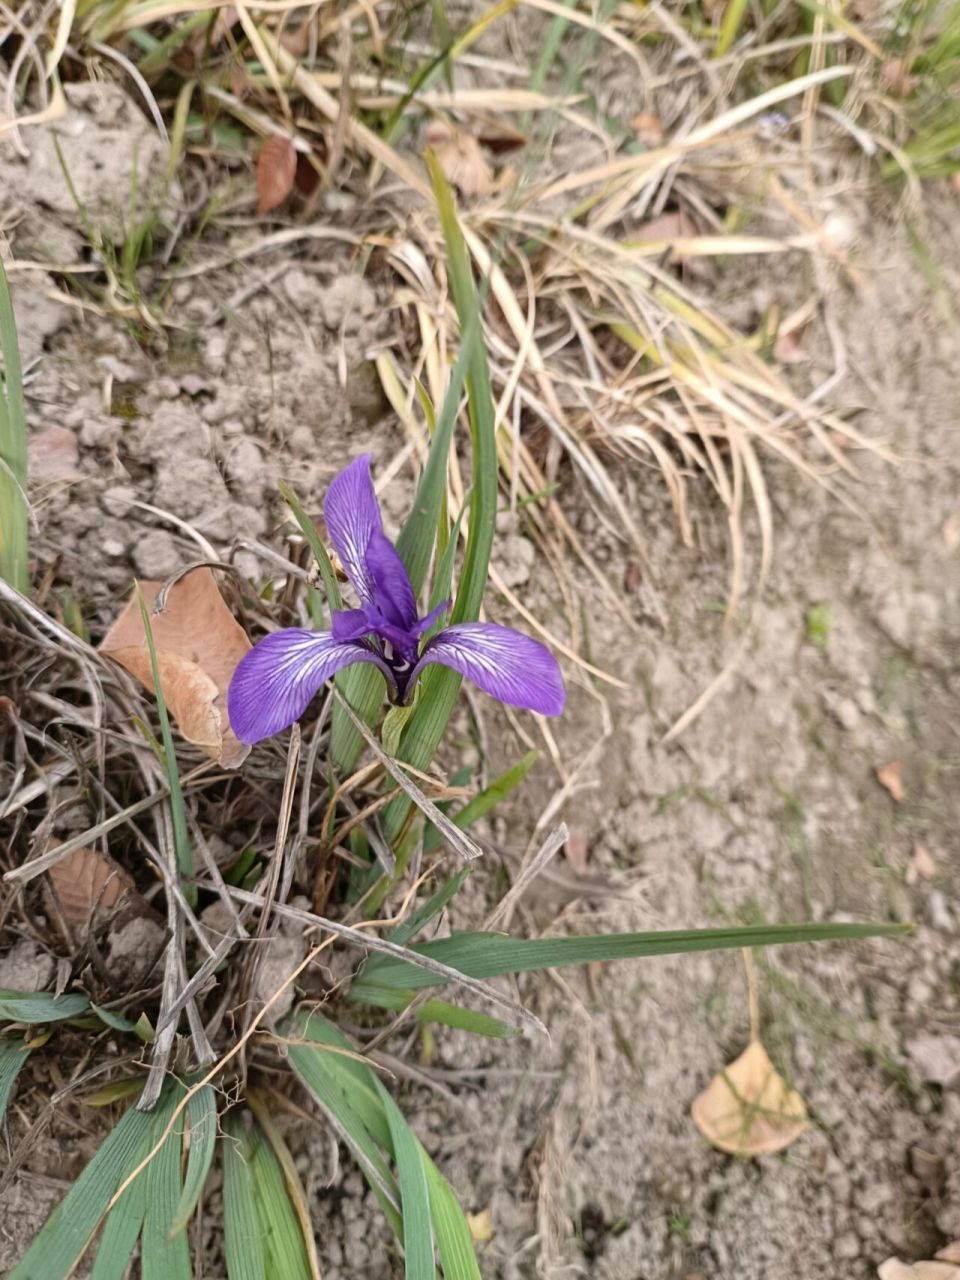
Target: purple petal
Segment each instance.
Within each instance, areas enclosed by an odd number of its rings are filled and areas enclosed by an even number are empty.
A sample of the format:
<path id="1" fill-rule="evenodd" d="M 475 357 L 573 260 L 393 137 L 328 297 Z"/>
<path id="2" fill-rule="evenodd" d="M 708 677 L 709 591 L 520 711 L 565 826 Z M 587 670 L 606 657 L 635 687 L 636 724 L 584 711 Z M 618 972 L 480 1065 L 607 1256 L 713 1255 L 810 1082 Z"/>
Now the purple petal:
<path id="1" fill-rule="evenodd" d="M 410 689 L 423 667 L 431 663 L 441 663 L 469 678 L 485 692 L 503 702 L 546 715 L 559 715 L 565 706 L 565 688 L 558 664 L 548 648 L 531 638 L 510 628 L 489 623 L 459 623 L 443 629 L 427 645 L 407 685 Z"/>
<path id="2" fill-rule="evenodd" d="M 411 633 L 414 637 L 418 638 L 429 632 L 436 622 L 449 610 L 451 602 L 448 600 L 442 602 L 432 610 L 413 627 Z"/>
<path id="3" fill-rule="evenodd" d="M 324 503 L 324 515 L 330 539 L 350 582 L 363 603 L 374 600 L 374 583 L 367 569 L 366 554 L 368 545 L 375 534 L 382 534 L 382 522 L 370 471 L 371 454 L 363 454 L 337 475 L 330 484 Z"/>
<path id="4" fill-rule="evenodd" d="M 375 662 L 392 681 L 391 673 L 377 654 L 357 643 L 338 644 L 330 633 L 290 627 L 266 636 L 240 661 L 232 677 L 227 696 L 229 723 L 237 738 L 249 745 L 276 734 L 299 719 L 324 682 L 342 668 L 358 662 Z"/>
<path id="5" fill-rule="evenodd" d="M 338 643 L 345 643 L 358 640 L 368 635 L 375 629 L 368 618 L 367 614 L 362 608 L 349 610 L 335 611 L 332 618 L 332 633 L 334 640 Z"/>
<path id="6" fill-rule="evenodd" d="M 382 532 L 378 531 L 371 536 L 366 551 L 365 563 L 369 578 L 373 581 L 375 603 L 387 621 L 408 631 L 417 623 L 417 610 L 413 590 L 405 567 L 394 546 Z"/>

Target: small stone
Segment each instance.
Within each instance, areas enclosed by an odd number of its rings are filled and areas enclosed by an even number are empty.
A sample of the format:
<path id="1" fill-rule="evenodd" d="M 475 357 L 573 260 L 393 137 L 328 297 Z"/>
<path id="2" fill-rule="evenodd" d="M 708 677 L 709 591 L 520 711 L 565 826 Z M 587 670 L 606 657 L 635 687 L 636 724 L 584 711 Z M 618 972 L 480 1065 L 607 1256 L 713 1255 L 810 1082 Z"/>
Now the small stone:
<path id="1" fill-rule="evenodd" d="M 248 438 L 243 438 L 231 449 L 226 461 L 228 475 L 233 484 L 246 493 L 257 496 L 261 494 L 264 486 L 265 478 L 264 460 L 260 449 L 254 441 Z"/>
<path id="2" fill-rule="evenodd" d="M 524 585 L 529 579 L 536 555 L 534 546 L 528 539 L 512 534 L 501 541 L 497 550 L 496 566 L 507 587 L 511 588 Z"/>
<path id="3" fill-rule="evenodd" d="M 912 1070 L 920 1082 L 948 1086 L 960 1077 L 960 1037 L 952 1035 L 939 1035 L 928 1033 L 920 1033 L 905 1044 L 906 1053 Z"/>
<path id="4" fill-rule="evenodd" d="M 173 400 L 177 399 L 180 393 L 180 383 L 173 377 L 165 376 L 156 380 L 153 385 L 153 389 L 158 397 L 167 400 Z"/>
<path id="5" fill-rule="evenodd" d="M 101 549 L 106 556 L 115 559 L 122 557 L 126 552 L 126 546 L 123 541 L 113 538 L 106 538 L 101 545 Z"/>
<path id="6" fill-rule="evenodd" d="M 32 939 L 21 939 L 15 943 L 8 953 L 0 959 L 0 988 L 11 990 L 30 992 L 44 990 L 48 985 L 54 976 L 54 961 L 49 955 L 42 951 Z"/>
<path id="7" fill-rule="evenodd" d="M 928 920 L 933 927 L 944 932 L 951 932 L 954 927 L 954 922 L 951 914 L 947 906 L 945 896 L 941 890 L 933 890 L 930 894 L 927 903 L 926 911 Z"/>
<path id="8" fill-rule="evenodd" d="M 147 579 L 162 580 L 174 573 L 181 567 L 183 559 L 171 534 L 163 530 L 153 530 L 140 539 L 133 548 L 132 557 L 138 573 Z"/>
<path id="9" fill-rule="evenodd" d="M 853 1260 L 859 1257 L 861 1248 L 859 1239 L 854 1232 L 846 1232 L 837 1239 L 834 1246 L 834 1253 L 837 1258 L 843 1260 Z"/>
<path id="10" fill-rule="evenodd" d="M 101 504 L 103 508 L 109 515 L 122 518 L 129 515 L 131 503 L 136 497 L 135 491 L 129 486 L 114 486 L 104 491 L 101 497 Z"/>
<path id="11" fill-rule="evenodd" d="M 115 418 L 86 418 L 80 430 L 80 442 L 86 448 L 98 448 L 107 449 L 111 448 L 120 440 L 123 429 L 122 421 Z"/>
<path id="12" fill-rule="evenodd" d="M 370 285 L 362 277 L 344 273 L 318 292 L 317 302 L 321 320 L 327 328 L 336 331 L 342 329 L 347 333 L 356 332 L 365 318 L 373 314 L 376 308 L 376 296 Z"/>

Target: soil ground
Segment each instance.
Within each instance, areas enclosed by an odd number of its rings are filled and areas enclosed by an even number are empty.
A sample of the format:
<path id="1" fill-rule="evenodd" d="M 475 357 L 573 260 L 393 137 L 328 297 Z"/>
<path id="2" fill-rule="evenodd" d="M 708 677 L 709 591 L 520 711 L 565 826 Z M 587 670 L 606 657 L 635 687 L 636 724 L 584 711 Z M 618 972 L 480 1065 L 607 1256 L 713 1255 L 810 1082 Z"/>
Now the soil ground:
<path id="1" fill-rule="evenodd" d="M 606 607 L 583 569 L 568 565 L 588 623 L 591 660 L 630 684 L 619 693 L 570 669 L 570 711 L 553 731 L 570 786 L 560 810 L 585 851 L 585 866 L 563 858 L 531 888 L 511 922 L 515 929 L 664 929 L 742 921 L 892 919 L 918 922 L 906 941 L 785 949 L 758 957 L 762 1037 L 778 1067 L 809 1103 L 814 1126 L 781 1155 L 743 1162 L 708 1148 L 690 1120 L 689 1106 L 713 1074 L 745 1047 L 749 1027 L 742 967 L 736 954 L 620 964 L 519 981 L 520 995 L 547 1023 L 551 1036 L 503 1044 L 439 1032 L 435 1046 L 408 1045 L 431 1085 L 400 1081 L 405 1110 L 473 1213 L 490 1209 L 493 1236 L 481 1251 L 485 1277 L 611 1280 L 867 1280 L 886 1257 L 925 1258 L 960 1233 L 960 819 L 957 634 L 960 623 L 960 458 L 956 449 L 960 233 L 955 195 L 928 187 L 922 234 L 939 271 L 935 289 L 924 283 L 904 220 L 884 205 L 862 211 L 854 254 L 859 279 L 831 281 L 830 308 L 846 352 L 846 374 L 830 398 L 897 451 L 897 464 L 858 455 L 857 513 L 780 463 L 767 469 L 777 525 L 774 563 L 737 670 L 689 730 L 665 745 L 662 736 L 720 668 L 747 625 L 744 615 L 725 628 L 724 513 L 696 492 L 697 551 L 682 548 L 658 477 L 630 476 L 666 618 L 653 620 L 623 550 L 573 472 L 562 472 L 561 504 L 635 617 L 631 628 Z M 134 575 L 162 578 L 201 553 L 189 526 L 254 581 L 269 572 L 254 543 L 275 541 L 282 476 L 315 508 L 331 476 L 357 452 L 372 450 L 384 468 L 406 441 L 382 398 L 370 360 L 388 329 L 389 282 L 354 280 L 346 251 L 307 240 L 267 253 L 245 277 L 209 270 L 178 281 L 167 354 L 147 353 L 118 322 L 52 299 L 53 277 L 28 270 L 14 276 L 27 361 L 38 360 L 27 391 L 34 453 L 35 557 L 72 590 L 95 637 L 117 615 Z M 315 1202 L 321 1260 L 327 1280 L 387 1280 L 396 1264 L 357 1174 L 322 1135 L 301 1135 L 297 1159 Z M 480 835 L 492 852 L 450 923 L 476 925 L 502 890 L 497 860 L 512 871 L 562 780 L 547 758 Z M 15 259 L 36 260 L 55 234 L 72 261 L 80 234 L 73 219 L 20 182 L 4 188 Z M 506 521 L 497 547 L 498 565 L 538 618 L 562 628 L 555 582 L 531 553 L 522 522 Z M 57 1195 L 43 1146 L 0 1216 L 0 1268 L 12 1265 L 25 1240 L 24 1206 Z M 723 275 L 729 310 L 795 298 L 799 274 L 742 261 Z M 511 719 L 485 700 L 480 710 L 491 777 L 526 749 Z M 383 494 L 389 517 L 402 516 L 412 479 L 405 468 Z M 905 794 L 899 804 L 878 784 L 876 769 L 900 760 Z M 477 754 L 465 714 L 452 736 L 451 758 Z M 933 858 L 933 878 L 912 874 L 918 844 Z M 511 622 L 510 609 L 492 594 L 489 615 Z M 810 359 L 826 359 L 815 330 Z"/>

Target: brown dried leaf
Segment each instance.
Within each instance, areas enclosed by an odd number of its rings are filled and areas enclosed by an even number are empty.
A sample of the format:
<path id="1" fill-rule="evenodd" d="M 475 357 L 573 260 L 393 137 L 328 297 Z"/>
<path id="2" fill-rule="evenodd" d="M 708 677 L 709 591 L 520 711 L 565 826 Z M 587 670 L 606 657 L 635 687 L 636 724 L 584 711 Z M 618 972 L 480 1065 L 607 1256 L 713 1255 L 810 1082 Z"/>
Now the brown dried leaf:
<path id="1" fill-rule="evenodd" d="M 48 872 L 51 889 L 65 921 L 73 925 L 87 925 L 96 915 L 104 916 L 110 914 L 125 894 L 138 897 L 131 877 L 110 858 L 85 845 L 69 854 L 51 867 Z"/>
<path id="2" fill-rule="evenodd" d="M 222 598 L 211 570 L 202 567 L 189 573 L 170 590 L 164 612 L 150 615 L 164 700 L 182 735 L 228 768 L 238 767 L 250 749 L 240 743 L 228 726 L 225 694 L 236 665 L 252 646 Z M 135 595 L 101 642 L 100 650 L 121 664 L 149 690 L 153 690 L 150 656 Z M 140 583 L 147 608 L 151 610 L 162 583 L 147 581 Z"/>
<path id="3" fill-rule="evenodd" d="M 946 1245 L 935 1254 L 935 1259 L 947 1262 L 960 1264 L 960 1241 L 955 1241 Z"/>
<path id="4" fill-rule="evenodd" d="M 936 874 L 936 865 L 934 859 L 925 846 L 918 843 L 914 846 L 913 867 L 917 875 L 926 880 L 932 880 Z"/>
<path id="5" fill-rule="evenodd" d="M 281 134 L 274 134 L 264 142 L 258 157 L 256 181 L 257 185 L 257 215 L 263 216 L 284 202 L 292 190 L 296 174 L 297 160 L 296 151 L 291 138 Z"/>
<path id="6" fill-rule="evenodd" d="M 642 112 L 634 116 L 631 120 L 631 125 L 639 141 L 644 145 L 651 148 L 657 148 L 662 145 L 664 138 L 664 131 L 662 123 L 659 117 L 651 113 Z"/>
<path id="7" fill-rule="evenodd" d="M 878 1280 L 960 1280 L 960 1268 L 944 1261 L 922 1261 L 911 1264 L 903 1263 L 899 1259 L 892 1257 L 878 1267 Z"/>
<path id="8" fill-rule="evenodd" d="M 587 865 L 588 851 L 586 838 L 583 832 L 573 828 L 569 834 L 564 847 L 564 854 L 573 871 L 580 876 L 587 873 Z"/>
<path id="9" fill-rule="evenodd" d="M 634 241 L 655 243 L 662 246 L 662 250 L 669 250 L 674 241 L 698 236 L 699 228 L 691 216 L 681 211 L 672 211 L 661 215 L 641 225 L 633 235 Z M 668 258 L 671 263 L 678 261 L 678 255 L 670 251 Z"/>
<path id="10" fill-rule="evenodd" d="M 893 96 L 901 98 L 908 96 L 917 87 L 918 79 L 909 73 L 909 61 L 901 58 L 890 58 L 881 67 L 882 77 Z"/>
<path id="11" fill-rule="evenodd" d="M 471 134 L 452 125 L 435 120 L 427 129 L 426 140 L 429 147 L 433 150 L 444 173 L 451 185 L 457 188 L 465 198 L 488 195 L 494 190 L 495 185 L 492 171 L 482 151 L 478 140 Z"/>
<path id="12" fill-rule="evenodd" d="M 886 789 L 896 803 L 903 803 L 905 792 L 902 777 L 902 761 L 896 760 L 876 770 L 877 781 Z"/>
<path id="13" fill-rule="evenodd" d="M 77 439 L 70 429 L 55 424 L 28 438 L 29 473 L 31 480 L 45 482 L 69 481 L 80 478 Z"/>
<path id="14" fill-rule="evenodd" d="M 751 1157 L 776 1152 L 786 1147 L 802 1134 L 809 1125 L 806 1106 L 800 1095 L 789 1087 L 775 1069 L 759 1040 L 753 1040 L 743 1054 L 716 1076 L 692 1104 L 691 1113 L 696 1126 L 712 1146 L 733 1154 Z"/>
<path id="15" fill-rule="evenodd" d="M 790 330 L 779 334 L 774 344 L 773 353 L 774 359 L 781 364 L 792 365 L 808 363 L 812 357 L 803 344 L 803 330 Z"/>

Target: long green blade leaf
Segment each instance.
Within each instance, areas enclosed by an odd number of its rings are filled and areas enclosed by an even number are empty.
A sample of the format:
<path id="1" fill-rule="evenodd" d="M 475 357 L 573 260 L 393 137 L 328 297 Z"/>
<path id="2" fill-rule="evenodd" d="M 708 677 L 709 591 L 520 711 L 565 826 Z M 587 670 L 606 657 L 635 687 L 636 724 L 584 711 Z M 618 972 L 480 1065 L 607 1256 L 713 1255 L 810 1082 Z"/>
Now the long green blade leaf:
<path id="1" fill-rule="evenodd" d="M 465 1008 L 437 999 L 428 999 L 413 1014 L 417 1020 L 423 1022 L 432 1022 L 491 1038 L 512 1038 L 521 1033 L 518 1029 L 489 1015 Z M 362 1002 L 375 1007 L 396 1011 L 404 1009 L 415 996 L 416 992 L 385 986 L 380 988 L 370 981 L 363 984 Z"/>
<path id="2" fill-rule="evenodd" d="M 422 1158 L 428 1185 L 432 1218 L 445 1280 L 482 1280 L 473 1245 L 471 1234 L 462 1209 L 451 1187 L 430 1158 L 423 1151 Z"/>
<path id="3" fill-rule="evenodd" d="M 17 1076 L 29 1057 L 29 1050 L 22 1042 L 12 1036 L 2 1036 L 0 1040 L 0 1125 L 2 1125 L 6 1110 Z"/>
<path id="4" fill-rule="evenodd" d="M 393 1100 L 381 1084 L 379 1089 L 389 1126 L 400 1186 L 405 1258 L 405 1280 L 436 1280 L 436 1273 L 429 1191 L 419 1143 Z"/>
<path id="5" fill-rule="evenodd" d="M 252 1150 L 251 1139 L 241 1116 L 232 1111 L 224 1120 L 225 1135 L 221 1144 L 224 1180 L 223 1193 L 226 1268 L 229 1280 L 268 1280 L 265 1264 L 262 1228 L 259 1217 L 251 1168 Z"/>
<path id="6" fill-rule="evenodd" d="M 465 829 L 485 815 L 505 798 L 527 775 L 539 757 L 539 750 L 533 749 L 525 755 L 514 765 L 502 774 L 452 816 L 452 822 L 461 829 Z M 432 825 L 425 834 L 424 845 L 424 852 L 431 852 L 443 843 L 443 839 Z"/>
<path id="7" fill-rule="evenodd" d="M 791 925 L 764 925 L 695 930 L 646 932 L 527 940 L 494 933 L 463 933 L 411 948 L 471 976 L 484 979 L 502 975 L 574 964 L 658 956 L 723 949 L 883 937 L 901 936 L 910 931 L 910 926 L 895 924 L 850 924 L 811 923 Z M 413 989 L 445 984 L 446 980 L 407 962 L 376 955 L 366 962 L 351 990 L 351 999 L 363 1000 L 364 983 Z"/>
<path id="8" fill-rule="evenodd" d="M 142 1238 L 142 1280 L 191 1280 L 192 1272 L 185 1231 L 173 1232 L 174 1219 L 182 1196 L 181 1167 L 184 1122 L 181 1114 L 142 1177 L 145 1182 L 145 1205 Z M 155 1144 L 162 1136 L 184 1091 L 182 1085 L 175 1083 L 165 1092 L 163 1104 L 154 1110 L 152 1136 Z"/>
<path id="9" fill-rule="evenodd" d="M 266 1136 L 257 1125 L 251 1133 L 251 1171 L 263 1232 L 269 1276 L 283 1277 L 283 1280 L 310 1280 L 311 1272 L 302 1230 L 288 1192 L 283 1172 Z"/>
<path id="10" fill-rule="evenodd" d="M 15 318 L 6 274 L 0 261 L 0 354 L 2 358 L 2 376 L 0 380 L 0 576 L 21 593 L 27 594 L 29 590 L 28 551 L 27 466 L 27 436 L 21 365 Z"/>
<path id="11" fill-rule="evenodd" d="M 53 1210 L 25 1256 L 10 1275 L 9 1280 L 62 1280 L 69 1275 L 97 1229 L 118 1186 L 139 1163 L 143 1140 L 152 1130 L 154 1115 L 131 1106 L 105 1140 L 60 1204 Z"/>
<path id="12" fill-rule="evenodd" d="M 189 1137 L 190 1141 L 187 1167 L 182 1189 L 170 1229 L 170 1236 L 175 1235 L 184 1230 L 196 1207 L 209 1173 L 216 1145 L 217 1127 L 216 1095 L 211 1085 L 205 1085 L 189 1099 L 187 1110 L 190 1124 Z"/>
<path id="13" fill-rule="evenodd" d="M 103 1230 L 90 1280 L 124 1280 L 132 1253 L 140 1236 L 146 1206 L 147 1178 L 145 1174 L 134 1179 L 108 1214 Z M 154 1143 L 152 1127 L 147 1132 L 134 1155 L 133 1168 L 148 1157 Z"/>
<path id="14" fill-rule="evenodd" d="M 90 1008 L 86 997 L 78 993 L 69 993 L 56 997 L 49 993 L 41 992 L 37 993 L 0 989 L 0 1021 L 22 1022 L 32 1024 L 58 1021 L 77 1016 Z"/>

